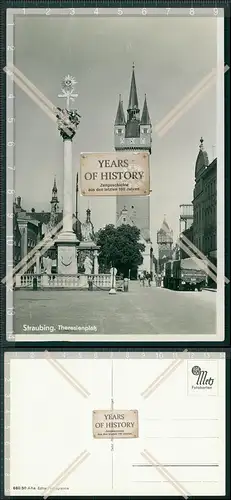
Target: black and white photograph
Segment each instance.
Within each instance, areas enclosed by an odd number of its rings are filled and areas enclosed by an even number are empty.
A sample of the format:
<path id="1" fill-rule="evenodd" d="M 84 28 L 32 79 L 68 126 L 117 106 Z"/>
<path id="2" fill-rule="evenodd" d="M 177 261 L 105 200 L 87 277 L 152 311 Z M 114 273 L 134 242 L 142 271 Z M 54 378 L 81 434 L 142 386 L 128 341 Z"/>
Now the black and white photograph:
<path id="1" fill-rule="evenodd" d="M 7 64 L 5 69 L 7 84 L 7 272 L 13 274 L 11 290 L 7 290 L 7 322 L 6 333 L 8 341 L 175 341 L 224 341 L 224 288 L 228 282 L 224 269 L 224 80 L 227 69 L 224 62 L 224 18 L 222 9 L 26 9 L 7 9 Z"/>

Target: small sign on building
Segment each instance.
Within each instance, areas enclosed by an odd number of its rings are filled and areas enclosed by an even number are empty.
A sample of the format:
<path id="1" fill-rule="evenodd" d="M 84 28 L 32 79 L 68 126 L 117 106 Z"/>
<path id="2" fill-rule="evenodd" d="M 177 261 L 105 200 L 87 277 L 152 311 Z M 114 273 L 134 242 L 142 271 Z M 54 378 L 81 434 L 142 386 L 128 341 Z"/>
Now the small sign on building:
<path id="1" fill-rule="evenodd" d="M 82 195 L 89 196 L 106 196 L 121 195 L 144 196 L 150 194 L 150 173 L 149 160 L 150 154 L 146 152 L 127 151 L 129 152 L 95 153 L 82 153 L 80 160 L 80 190 Z"/>

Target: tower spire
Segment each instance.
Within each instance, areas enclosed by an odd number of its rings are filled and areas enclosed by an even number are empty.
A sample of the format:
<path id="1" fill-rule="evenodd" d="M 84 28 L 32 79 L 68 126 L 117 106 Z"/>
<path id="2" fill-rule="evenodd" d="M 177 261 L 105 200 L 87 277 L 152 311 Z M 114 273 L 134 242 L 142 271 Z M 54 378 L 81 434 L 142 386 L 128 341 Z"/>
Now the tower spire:
<path id="1" fill-rule="evenodd" d="M 54 182 L 52 192 L 52 194 L 56 193 L 57 195 L 57 190 L 56 179 L 56 175 L 54 178 Z"/>
<path id="2" fill-rule="evenodd" d="M 56 176 L 54 178 L 54 182 L 52 190 L 52 198 L 50 203 L 55 205 L 55 204 L 57 205 L 59 203 L 57 195 L 57 191 Z"/>
<path id="3" fill-rule="evenodd" d="M 124 125 L 125 123 L 125 117 L 123 107 L 123 103 L 121 99 L 121 94 L 119 94 L 119 102 L 116 117 L 115 121 L 115 125 Z"/>
<path id="4" fill-rule="evenodd" d="M 141 124 L 144 125 L 151 125 L 151 122 L 148 109 L 147 102 L 146 94 L 145 93 L 145 98 L 143 108 L 141 120 Z"/>
<path id="5" fill-rule="evenodd" d="M 135 73 L 135 66 L 133 61 L 132 72 L 132 74 L 129 99 L 128 109 L 128 113 L 133 110 L 134 111 L 138 112 L 139 110 L 138 99 L 136 86 Z"/>
<path id="6" fill-rule="evenodd" d="M 52 190 L 52 197 L 50 202 L 51 206 L 51 214 L 50 218 L 49 225 L 50 228 L 54 227 L 56 220 L 56 214 L 59 210 L 59 202 L 57 194 L 58 190 L 57 191 L 56 177 L 56 175 L 54 178 L 54 182 Z"/>
<path id="7" fill-rule="evenodd" d="M 203 145 L 204 141 L 203 137 L 201 137 L 200 142 L 200 144 L 199 149 L 203 151 L 204 149 L 204 143 Z"/>

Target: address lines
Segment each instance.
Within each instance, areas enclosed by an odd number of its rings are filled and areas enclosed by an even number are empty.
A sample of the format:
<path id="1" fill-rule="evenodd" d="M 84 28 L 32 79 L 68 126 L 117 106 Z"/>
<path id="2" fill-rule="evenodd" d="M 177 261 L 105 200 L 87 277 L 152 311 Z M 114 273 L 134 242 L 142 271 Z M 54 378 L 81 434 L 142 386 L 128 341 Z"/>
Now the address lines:
<path id="1" fill-rule="evenodd" d="M 163 463 L 133 463 L 131 468 L 151 469 L 149 468 L 158 469 L 156 470 L 163 468 L 167 470 L 172 469 L 181 471 L 182 468 L 195 469 L 217 469 L 221 466 L 215 462 L 201 462 L 197 463 L 189 462 L 191 463 L 183 462 L 165 462 Z M 167 436 L 163 437 L 159 436 L 146 436 L 145 439 L 183 439 L 191 439 L 189 438 L 198 439 L 219 439 L 219 436 Z M 186 418 L 178 417 L 176 418 L 164 418 L 165 422 L 180 421 L 188 422 L 193 421 L 203 421 L 207 422 L 211 421 L 214 422 L 220 420 L 217 418 Z M 180 484 L 203 483 L 203 484 L 208 483 L 219 484 L 219 480 L 209 479 L 195 479 L 180 480 Z M 136 483 L 168 483 L 168 480 L 148 479 L 135 479 L 131 482 Z M 153 421 L 157 422 L 163 420 L 162 418 L 149 417 L 142 419 L 145 421 Z"/>

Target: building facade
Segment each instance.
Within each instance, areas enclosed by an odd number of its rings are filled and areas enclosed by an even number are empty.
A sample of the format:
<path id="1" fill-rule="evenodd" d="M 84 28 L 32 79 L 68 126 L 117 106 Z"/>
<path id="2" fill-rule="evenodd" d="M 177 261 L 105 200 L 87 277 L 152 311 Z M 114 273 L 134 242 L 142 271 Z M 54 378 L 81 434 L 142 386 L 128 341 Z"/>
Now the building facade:
<path id="1" fill-rule="evenodd" d="M 204 214 L 204 238 L 203 243 L 204 253 L 207 257 L 216 261 L 217 255 L 217 159 L 215 159 L 208 167 L 205 172 L 203 177 L 204 185 L 204 208 L 203 206 Z"/>
<path id="2" fill-rule="evenodd" d="M 193 196 L 193 244 L 217 267 L 217 157 L 210 163 L 206 152 L 204 149 L 203 138 L 201 138 L 199 152 L 197 158 L 195 170 L 195 186 Z M 212 286 L 216 286 L 215 282 L 208 276 L 208 285 Z"/>
<path id="3" fill-rule="evenodd" d="M 146 272 L 151 274 L 152 277 L 153 273 L 153 269 L 155 261 L 155 257 L 154 257 L 152 245 L 151 241 L 147 241 L 140 230 L 140 236 L 139 243 L 144 244 L 145 248 L 144 252 L 142 252 L 143 262 L 138 268 L 137 273 L 146 271 Z M 133 221 L 129 215 L 129 214 L 127 209 L 125 205 L 123 209 L 122 209 L 119 217 L 116 224 L 116 228 L 122 225 L 126 225 L 135 226 L 134 222 Z"/>
<path id="4" fill-rule="evenodd" d="M 41 240 L 58 225 L 59 227 L 57 233 L 52 236 L 54 243 L 46 252 L 42 252 L 42 258 L 38 267 L 43 267 L 43 259 L 49 257 L 52 261 L 52 272 L 56 272 L 57 262 L 57 249 L 55 244 L 55 240 L 58 233 L 62 228 L 63 211 L 59 209 L 58 191 L 56 181 L 56 179 L 54 179 L 50 204 L 51 208 L 50 211 L 44 212 L 46 211 L 37 212 L 33 207 L 30 212 L 22 208 L 22 201 L 20 196 L 15 200 L 14 207 L 15 224 L 14 237 L 15 259 L 17 254 L 17 259 L 19 258 L 19 261 L 27 255 L 37 244 Z M 82 224 L 78 218 L 78 174 L 76 180 L 76 213 L 72 215 L 76 217 L 73 223 L 73 229 L 76 234 L 77 238 L 80 242 L 80 246 L 85 245 L 88 226 L 92 227 L 92 235 L 94 238 L 94 228 L 91 219 L 91 212 L 89 207 L 86 212 L 86 221 Z M 20 236 L 20 259 L 18 256 L 19 255 L 18 248 L 19 234 Z M 81 252 L 81 259 L 83 259 L 84 254 Z M 32 267 L 27 271 L 32 273 Z"/>
<path id="5" fill-rule="evenodd" d="M 182 245 L 183 246 L 179 245 L 179 257 L 180 259 L 184 259 L 189 257 L 189 252 L 188 254 L 185 247 L 188 247 L 191 252 L 193 251 L 191 250 L 189 245 L 188 242 L 194 243 L 193 242 L 193 224 L 191 224 L 191 226 L 183 231 L 180 235 L 180 242 Z"/>
<path id="6" fill-rule="evenodd" d="M 41 239 L 42 234 L 41 229 L 41 223 L 27 214 L 28 213 L 21 211 L 23 212 L 18 212 L 17 217 L 18 226 L 21 234 L 21 260 L 25 257 L 31 252 Z M 27 270 L 29 273 L 33 271 L 35 266 L 34 262 L 33 265 L 29 268 Z"/>
<path id="7" fill-rule="evenodd" d="M 17 218 L 17 214 L 15 210 L 15 205 L 14 203 L 13 210 L 13 259 L 14 267 L 20 262 L 21 258 L 21 233 L 19 227 Z"/>
<path id="8" fill-rule="evenodd" d="M 114 146 L 116 151 L 132 151 L 137 150 L 149 152 L 151 155 L 152 131 L 152 127 L 147 104 L 147 99 L 145 95 L 142 113 L 140 117 L 140 112 L 136 85 L 134 64 L 133 66 L 129 98 L 127 113 L 127 119 L 125 119 L 123 104 L 120 94 L 119 98 L 119 102 L 114 127 Z M 150 242 L 150 196 L 118 196 L 116 202 L 116 222 L 119 218 L 125 205 L 130 218 L 134 224 L 140 230 L 145 240 Z"/>
<path id="9" fill-rule="evenodd" d="M 195 186 L 193 196 L 193 242 L 198 249 L 203 252 L 205 256 L 216 260 L 217 254 L 217 160 L 216 158 L 209 164 L 208 156 L 203 145 L 203 139 L 201 138 L 200 150 L 197 158 L 195 172 Z"/>

